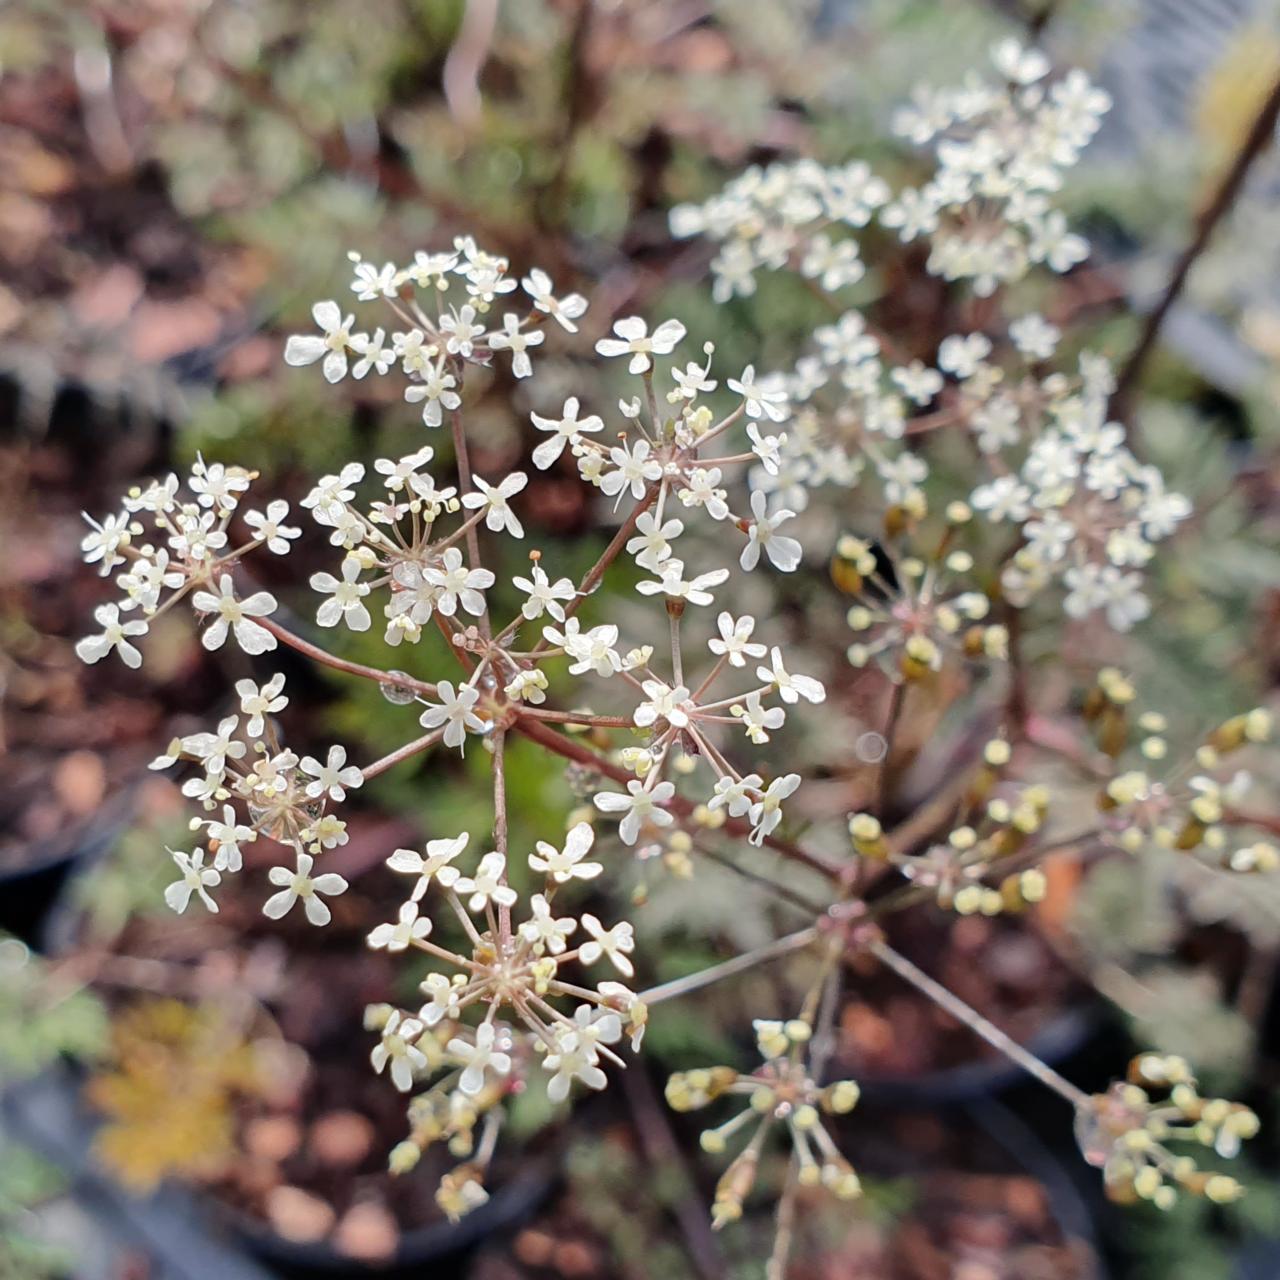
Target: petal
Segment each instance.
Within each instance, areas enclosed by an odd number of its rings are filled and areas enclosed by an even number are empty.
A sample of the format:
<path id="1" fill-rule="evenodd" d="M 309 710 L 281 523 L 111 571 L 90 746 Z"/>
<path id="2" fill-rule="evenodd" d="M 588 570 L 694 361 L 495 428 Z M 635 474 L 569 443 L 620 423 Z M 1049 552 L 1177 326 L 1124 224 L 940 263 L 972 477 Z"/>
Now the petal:
<path id="1" fill-rule="evenodd" d="M 316 336 L 293 335 L 287 341 L 284 354 L 285 362 L 291 366 L 300 367 L 309 365 L 320 359 L 327 350 L 326 342 L 321 338 Z"/>

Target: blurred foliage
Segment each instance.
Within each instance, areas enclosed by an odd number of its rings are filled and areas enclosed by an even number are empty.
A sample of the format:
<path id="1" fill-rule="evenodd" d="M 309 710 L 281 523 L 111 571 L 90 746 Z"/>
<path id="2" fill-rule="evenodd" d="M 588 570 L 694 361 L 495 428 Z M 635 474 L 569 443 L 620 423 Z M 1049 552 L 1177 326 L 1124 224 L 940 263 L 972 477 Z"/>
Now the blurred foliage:
<path id="1" fill-rule="evenodd" d="M 115 1015 L 111 1030 L 111 1067 L 93 1076 L 86 1087 L 87 1098 L 107 1119 L 93 1140 L 96 1155 L 129 1189 L 146 1193 L 168 1174 L 195 1179 L 217 1174 L 235 1153 L 233 1101 L 237 1095 L 257 1093 L 267 1082 L 255 1048 L 229 1020 L 225 1011 L 209 1007 L 194 1007 L 177 1000 L 153 999 L 131 1005 Z"/>
<path id="2" fill-rule="evenodd" d="M 28 1150 L 0 1136 L 0 1280 L 47 1280 L 66 1275 L 73 1259 L 66 1249 L 49 1238 L 32 1210 L 63 1188 L 64 1180 L 56 1169 Z"/>
<path id="3" fill-rule="evenodd" d="M 106 1018 L 102 1007 L 94 995 L 80 987 L 72 977 L 52 972 L 50 966 L 16 939 L 0 935 L 0 1075 L 19 1079 L 35 1075 L 65 1055 L 92 1062 L 101 1055 L 106 1039 Z"/>

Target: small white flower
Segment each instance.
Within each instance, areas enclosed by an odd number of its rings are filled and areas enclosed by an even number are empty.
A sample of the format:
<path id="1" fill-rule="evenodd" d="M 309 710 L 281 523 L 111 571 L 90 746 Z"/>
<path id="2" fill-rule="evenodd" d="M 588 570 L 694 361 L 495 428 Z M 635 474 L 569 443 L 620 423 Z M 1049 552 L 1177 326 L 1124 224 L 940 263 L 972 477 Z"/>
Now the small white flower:
<path id="1" fill-rule="evenodd" d="M 336 896 L 346 891 L 348 884 L 344 878 L 332 872 L 313 877 L 310 873 L 315 861 L 309 854 L 299 852 L 295 871 L 282 866 L 271 867 L 267 875 L 272 884 L 285 887 L 264 903 L 263 914 L 276 920 L 287 914 L 297 900 L 302 899 L 307 920 L 315 926 L 323 926 L 331 920 L 331 911 L 318 895 Z"/>
<path id="2" fill-rule="evenodd" d="M 486 334 L 486 340 L 492 350 L 509 350 L 512 355 L 512 372 L 518 378 L 530 377 L 532 373 L 532 362 L 527 350 L 530 346 L 538 346 L 545 340 L 545 333 L 539 329 L 527 329 L 522 331 L 520 318 L 510 312 L 504 316 L 504 328 Z"/>
<path id="3" fill-rule="evenodd" d="M 371 1062 L 376 1073 L 380 1074 L 390 1064 L 389 1074 L 395 1087 L 402 1092 L 408 1092 L 413 1086 L 415 1071 L 424 1071 L 429 1063 L 425 1054 L 413 1043 L 425 1029 L 420 1021 L 406 1017 L 398 1010 L 394 1010 L 384 1025 L 380 1041 L 371 1052 Z"/>
<path id="4" fill-rule="evenodd" d="M 419 901 L 424 895 L 433 877 L 446 888 L 456 884 L 460 873 L 451 864 L 466 847 L 470 837 L 468 832 L 462 832 L 457 837 L 436 839 L 426 842 L 426 857 L 414 850 L 398 849 L 387 859 L 387 866 L 395 871 L 416 876 L 417 880 L 411 894 L 411 901 Z"/>
<path id="5" fill-rule="evenodd" d="M 355 264 L 355 272 L 351 287 L 359 301 L 372 301 L 380 297 L 392 298 L 398 295 L 398 272 L 394 263 L 386 262 L 380 270 L 371 263 L 356 259 Z"/>
<path id="6" fill-rule="evenodd" d="M 714 598 L 709 589 L 723 584 L 729 577 L 729 569 L 709 571 L 690 580 L 684 578 L 684 561 L 673 557 L 665 561 L 660 567 L 660 577 L 657 581 L 645 580 L 637 584 L 637 591 L 645 595 L 665 594 L 673 599 L 683 599 L 696 606 L 705 607 L 714 603 Z"/>
<path id="7" fill-rule="evenodd" d="M 794 512 L 784 508 L 778 510 L 771 517 L 767 515 L 767 498 L 763 492 L 756 490 L 751 494 L 751 508 L 755 518 L 748 531 L 748 541 L 740 557 L 740 566 L 747 571 L 756 569 L 762 548 L 772 564 L 781 571 L 790 572 L 799 567 L 803 552 L 802 544 L 796 539 L 776 533 L 777 528 L 787 520 L 793 518 Z"/>
<path id="8" fill-rule="evenodd" d="M 640 780 L 628 780 L 626 793 L 602 792 L 594 794 L 594 803 L 601 812 L 624 815 L 620 821 L 619 834 L 625 844 L 634 845 L 645 821 L 661 827 L 671 825 L 675 817 L 663 807 L 675 794 L 675 785 L 668 781 L 660 782 L 648 790 Z"/>
<path id="9" fill-rule="evenodd" d="M 601 476 L 600 488 L 607 496 L 620 496 L 629 487 L 633 499 L 639 500 L 643 498 L 648 484 L 660 480 L 662 475 L 661 463 L 651 456 L 651 448 L 648 440 L 640 439 L 629 448 L 624 444 L 610 448 L 608 457 L 613 467 Z"/>
<path id="10" fill-rule="evenodd" d="M 92 564 L 101 561 L 101 575 L 106 577 L 115 566 L 125 562 L 125 557 L 119 554 L 119 548 L 129 544 L 131 536 L 128 514 L 108 514 L 100 524 L 86 513 L 82 513 L 84 519 L 91 527 L 91 531 L 85 535 L 80 544 L 85 563 Z"/>
<path id="11" fill-rule="evenodd" d="M 649 511 L 644 511 L 636 520 L 636 535 L 627 541 L 626 549 L 635 559 L 637 565 L 656 573 L 661 573 L 660 566 L 671 554 L 671 542 L 684 531 L 684 523 L 677 519 L 671 519 L 659 524 L 657 518 Z"/>
<path id="12" fill-rule="evenodd" d="M 484 333 L 484 325 L 476 322 L 476 307 L 466 303 L 459 311 L 452 310 L 440 316 L 439 327 L 442 333 L 446 334 L 446 351 L 469 359 L 473 354 L 475 340 Z"/>
<path id="13" fill-rule="evenodd" d="M 752 690 L 741 703 L 735 703 L 730 709 L 731 713 L 742 720 L 747 736 L 754 744 L 761 745 L 769 740 L 769 730 L 774 730 L 781 727 L 785 721 L 785 712 L 781 707 L 766 708 L 762 705 L 760 692 Z"/>
<path id="14" fill-rule="evenodd" d="M 134 669 L 140 668 L 142 661 L 141 652 L 129 641 L 128 637 L 146 635 L 150 624 L 139 619 L 121 622 L 119 606 L 114 603 L 105 603 L 95 608 L 94 619 L 105 629 L 101 635 L 87 636 L 78 641 L 75 647 L 76 655 L 87 664 L 95 664 L 116 648 L 125 665 Z"/>
<path id="15" fill-rule="evenodd" d="M 420 716 L 420 722 L 424 728 L 433 729 L 445 725 L 443 740 L 445 746 L 465 751 L 465 735 L 468 730 L 478 733 L 487 729 L 489 724 L 474 713 L 473 709 L 479 699 L 479 691 L 466 684 L 456 691 L 450 681 L 440 681 L 437 685 L 437 696 L 441 701 L 436 704 L 428 703 Z"/>
<path id="16" fill-rule="evenodd" d="M 279 555 L 287 554 L 290 549 L 290 542 L 301 535 L 301 529 L 283 524 L 289 513 L 289 504 L 283 500 L 274 500 L 268 505 L 265 514 L 255 510 L 247 511 L 244 516 L 245 522 L 254 533 L 254 537 L 265 544 L 272 553 Z"/>
<path id="17" fill-rule="evenodd" d="M 249 717 L 245 726 L 246 734 L 255 739 L 263 735 L 266 716 L 274 714 L 288 705 L 289 699 L 281 693 L 286 679 L 283 673 L 276 673 L 264 684 L 260 686 L 250 679 L 244 679 L 236 682 L 235 689 L 240 698 L 240 710 Z"/>
<path id="18" fill-rule="evenodd" d="M 423 402 L 422 418 L 425 425 L 432 428 L 440 427 L 443 410 L 455 411 L 461 404 L 461 398 L 455 389 L 457 382 L 453 375 L 445 371 L 443 361 L 433 365 L 426 365 L 420 373 L 421 381 L 410 385 L 404 391 L 405 401 L 412 403 Z"/>
<path id="19" fill-rule="evenodd" d="M 584 914 L 581 919 L 584 930 L 591 935 L 592 940 L 581 945 L 579 949 L 579 958 L 584 965 L 591 965 L 606 955 L 616 969 L 626 977 L 634 976 L 634 967 L 627 957 L 634 949 L 633 928 L 629 922 L 623 921 L 606 930 L 594 915 Z"/>
<path id="20" fill-rule="evenodd" d="M 242 600 L 236 598 L 230 574 L 223 574 L 220 579 L 217 596 L 205 591 L 196 592 L 192 599 L 193 606 L 198 612 L 217 614 L 216 619 L 203 631 L 202 644 L 207 650 L 216 650 L 223 646 L 229 627 L 242 650 L 252 656 L 274 650 L 277 646 L 276 637 L 252 619 L 270 615 L 278 605 L 272 594 L 263 591 L 257 592 Z"/>
<path id="21" fill-rule="evenodd" d="M 583 822 L 575 825 L 568 832 L 563 850 L 558 850 L 552 845 L 543 841 L 536 842 L 537 853 L 529 855 L 529 866 L 535 871 L 544 873 L 558 884 L 566 884 L 571 878 L 590 879 L 600 875 L 604 866 L 597 862 L 582 862 L 594 843 L 594 831 L 588 823 Z"/>
<path id="22" fill-rule="evenodd" d="M 485 612 L 485 603 L 482 591 L 493 585 L 495 578 L 492 571 L 480 568 L 470 569 L 464 565 L 462 553 L 457 547 L 449 547 L 444 550 L 440 567 L 428 566 L 423 570 L 423 576 L 436 590 L 435 607 L 446 616 L 454 616 L 459 605 L 473 616 L 478 617 Z"/>
<path id="23" fill-rule="evenodd" d="M 470 894 L 467 904 L 471 912 L 480 912 L 491 902 L 504 907 L 512 907 L 517 901 L 517 893 L 504 883 L 506 868 L 506 857 L 495 850 L 484 855 L 472 877 L 458 877 L 453 886 L 459 894 Z"/>
<path id="24" fill-rule="evenodd" d="M 201 824 L 199 819 L 192 819 L 193 828 L 204 825 L 211 849 L 216 850 L 212 865 L 215 870 L 235 872 L 241 870 L 243 863 L 241 844 L 255 842 L 258 835 L 256 830 L 238 823 L 234 809 L 229 805 L 224 805 L 222 820 L 208 820 Z"/>
<path id="25" fill-rule="evenodd" d="M 421 468 L 429 463 L 434 456 L 434 449 L 429 445 L 424 445 L 418 450 L 397 460 L 382 458 L 376 460 L 374 464 L 375 471 L 384 477 L 383 483 L 387 489 L 393 493 L 398 493 L 411 486 Z"/>
<path id="26" fill-rule="evenodd" d="M 184 913 L 194 893 L 211 913 L 217 913 L 219 908 L 207 891 L 208 887 L 219 885 L 221 878 L 220 872 L 211 867 L 203 867 L 205 852 L 203 848 L 198 848 L 191 854 L 171 849 L 167 850 L 181 873 L 181 879 L 168 885 L 163 894 L 167 905 L 178 914 Z"/>
<path id="27" fill-rule="evenodd" d="M 374 949 L 385 949 L 390 952 L 404 951 L 414 942 L 428 937 L 432 929 L 431 919 L 419 916 L 419 903 L 412 900 L 401 905 L 396 923 L 384 923 L 377 926 L 369 933 L 367 940 L 369 946 Z"/>
<path id="28" fill-rule="evenodd" d="M 347 350 L 351 349 L 351 327 L 354 318 L 350 315 L 343 317 L 336 301 L 319 301 L 312 307 L 312 317 L 324 336 L 294 335 L 287 340 L 284 357 L 286 363 L 292 366 L 308 366 L 323 358 L 322 374 L 329 383 L 336 383 L 344 377 L 348 368 Z"/>
<path id="29" fill-rule="evenodd" d="M 792 773 L 771 782 L 761 797 L 751 805 L 750 813 L 753 829 L 749 838 L 750 843 L 760 846 L 779 824 L 782 817 L 781 802 L 795 792 L 801 781 L 799 774 Z"/>
<path id="30" fill-rule="evenodd" d="M 785 668 L 780 647 L 774 646 L 771 651 L 772 668 L 761 666 L 757 668 L 757 678 L 767 684 L 776 685 L 784 702 L 795 705 L 801 697 L 815 705 L 825 700 L 825 689 L 819 681 L 811 677 L 789 673 Z"/>
<path id="31" fill-rule="evenodd" d="M 754 366 L 748 365 L 738 379 L 727 379 L 726 387 L 744 397 L 747 416 L 753 419 L 765 417 L 774 422 L 783 422 L 791 414 L 786 388 L 769 378 L 756 382 Z"/>
<path id="32" fill-rule="evenodd" d="M 579 401 L 575 396 L 565 399 L 561 419 L 546 418 L 535 413 L 531 414 L 532 423 L 540 431 L 552 433 L 550 437 L 537 445 L 532 454 L 534 465 L 541 470 L 547 470 L 560 457 L 566 445 L 574 440 L 582 433 L 595 433 L 601 431 L 604 425 L 602 419 L 594 414 L 582 419 L 578 419 Z"/>
<path id="33" fill-rule="evenodd" d="M 551 316 L 563 328 L 569 332 L 577 332 L 577 326 L 574 322 L 584 314 L 588 307 L 587 301 L 582 295 L 574 293 L 558 299 L 553 294 L 552 282 L 547 274 L 539 268 L 533 268 L 527 277 L 521 281 L 522 286 L 532 299 L 536 308 Z"/>
<path id="34" fill-rule="evenodd" d="M 594 350 L 606 357 L 618 357 L 630 355 L 629 372 L 634 375 L 645 373 L 652 367 L 651 355 L 669 355 L 686 334 L 685 326 L 677 320 L 664 320 L 650 336 L 644 320 L 636 315 L 618 320 L 612 328 L 617 338 L 605 338 L 598 341 Z"/>
<path id="35" fill-rule="evenodd" d="M 343 746 L 335 744 L 330 746 L 325 764 L 308 755 L 301 760 L 300 770 L 314 779 L 305 786 L 305 794 L 313 798 L 326 796 L 335 802 L 342 802 L 345 798 L 347 789 L 357 789 L 363 785 L 364 778 L 360 769 L 353 765 L 346 765 L 347 753 Z"/>
<path id="36" fill-rule="evenodd" d="M 906 366 L 893 369 L 890 374 L 890 378 L 906 397 L 918 406 L 922 407 L 930 403 L 943 387 L 944 381 L 943 376 L 917 359 Z"/>
<path id="37" fill-rule="evenodd" d="M 637 727 L 647 727 L 664 718 L 672 728 L 684 728 L 688 726 L 692 708 L 690 690 L 684 685 L 669 687 L 660 680 L 646 680 L 641 684 L 647 700 L 641 702 L 634 713 L 633 720 Z"/>
<path id="38" fill-rule="evenodd" d="M 505 1050 L 510 1047 L 510 1036 L 506 1029 L 502 1029 L 501 1036 L 493 1023 L 487 1022 L 475 1027 L 473 1044 L 459 1038 L 451 1039 L 446 1046 L 447 1052 L 464 1065 L 459 1081 L 459 1088 L 465 1094 L 472 1097 L 479 1095 L 484 1089 L 486 1074 L 491 1073 L 501 1078 L 510 1074 L 513 1060 Z"/>
<path id="39" fill-rule="evenodd" d="M 527 486 L 528 478 L 524 472 L 514 472 L 505 477 L 497 486 L 491 485 L 478 475 L 473 477 L 473 483 L 478 491 L 465 494 L 462 499 L 463 505 L 469 509 L 476 510 L 487 507 L 485 522 L 488 529 L 494 532 L 508 531 L 516 538 L 523 538 L 523 527 L 509 505 L 509 500 Z"/>
<path id="40" fill-rule="evenodd" d="M 716 620 L 721 637 L 711 639 L 708 643 L 709 650 L 718 656 L 725 657 L 732 666 L 743 667 L 747 658 L 763 658 L 768 650 L 763 644 L 750 642 L 756 623 L 755 618 L 747 614 L 735 620 L 729 612 L 723 610 Z"/>
<path id="41" fill-rule="evenodd" d="M 556 919 L 552 916 L 549 902 L 542 893 L 532 895 L 530 902 L 532 913 L 530 919 L 522 924 L 519 931 L 522 938 L 532 946 L 549 951 L 554 955 L 562 954 L 566 948 L 566 939 L 576 930 L 576 921 L 570 917 Z"/>
<path id="42" fill-rule="evenodd" d="M 367 631 L 371 625 L 371 617 L 362 599 L 370 592 L 370 585 L 358 581 L 362 566 L 355 557 L 348 556 L 343 561 L 341 568 L 342 577 L 341 581 L 325 571 L 311 575 L 310 584 L 313 590 L 331 596 L 318 607 L 317 620 L 319 625 L 329 627 L 342 621 L 353 631 Z"/>
<path id="43" fill-rule="evenodd" d="M 395 359 L 395 349 L 384 345 L 384 332 L 382 328 L 377 328 L 373 335 L 359 334 L 352 338 L 351 343 L 352 349 L 361 357 L 352 368 L 352 376 L 357 380 L 363 379 L 371 369 L 375 369 L 379 375 L 386 375 Z"/>
<path id="44" fill-rule="evenodd" d="M 527 596 L 521 610 L 523 616 L 530 621 L 542 616 L 544 611 L 557 621 L 563 622 L 565 618 L 564 608 L 559 602 L 573 599 L 577 593 L 570 578 L 564 577 L 552 583 L 540 565 L 535 564 L 531 571 L 532 579 L 516 576 L 512 580 L 514 585 Z"/>
<path id="45" fill-rule="evenodd" d="M 716 781 L 714 794 L 708 802 L 708 808 L 713 811 L 719 808 L 726 808 L 731 817 L 739 817 L 747 814 L 755 800 L 755 794 L 762 789 L 762 778 L 757 774 L 751 773 L 738 780 L 728 776 L 722 776 Z"/>

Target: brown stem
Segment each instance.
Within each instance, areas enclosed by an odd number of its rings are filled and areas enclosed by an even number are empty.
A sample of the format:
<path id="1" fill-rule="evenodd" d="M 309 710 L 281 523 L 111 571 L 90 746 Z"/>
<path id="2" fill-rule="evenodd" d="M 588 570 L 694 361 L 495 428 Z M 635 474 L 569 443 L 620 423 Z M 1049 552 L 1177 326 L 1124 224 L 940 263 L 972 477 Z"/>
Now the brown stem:
<path id="1" fill-rule="evenodd" d="M 408 743 L 361 770 L 365 781 L 382 773 L 407 759 L 428 749 L 437 743 L 443 736 L 443 729 L 438 729 Z"/>
<path id="2" fill-rule="evenodd" d="M 1126 418 L 1132 398 L 1153 352 L 1161 329 L 1170 311 L 1182 293 L 1192 267 L 1206 248 L 1218 224 L 1231 209 L 1254 163 L 1273 141 L 1280 118 L 1280 82 L 1279 78 L 1271 89 L 1214 196 L 1199 216 L 1192 238 L 1177 261 L 1160 301 L 1148 315 L 1137 343 L 1118 377 L 1111 409 L 1113 416 Z"/>
<path id="3" fill-rule="evenodd" d="M 269 617 L 262 617 L 254 620 L 285 644 L 315 661 L 330 668 L 373 680 L 380 684 L 404 688 L 425 696 L 435 697 L 437 692 L 436 685 L 401 674 L 392 675 L 387 671 L 340 658 L 303 639 Z"/>

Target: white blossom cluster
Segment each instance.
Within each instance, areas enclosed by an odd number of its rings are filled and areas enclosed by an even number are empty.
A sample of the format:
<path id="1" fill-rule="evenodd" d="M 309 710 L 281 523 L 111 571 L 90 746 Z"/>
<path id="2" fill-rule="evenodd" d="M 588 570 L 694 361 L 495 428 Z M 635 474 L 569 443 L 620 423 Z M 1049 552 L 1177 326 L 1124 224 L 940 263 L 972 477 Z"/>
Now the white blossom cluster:
<path id="1" fill-rule="evenodd" d="M 416 647 L 428 627 L 448 637 L 452 667 L 430 682 L 393 669 L 362 668 L 395 704 L 414 707 L 424 735 L 361 769 L 335 744 L 323 759 L 295 754 L 281 742 L 276 716 L 287 705 L 282 674 L 239 683 L 240 712 L 173 743 L 155 766 L 194 765 L 182 791 L 202 808 L 195 851 L 172 851 L 180 876 L 165 897 L 180 912 L 195 898 L 214 911 L 218 885 L 244 866 L 243 850 L 260 839 L 289 850 L 289 860 L 270 869 L 265 914 L 280 918 L 299 902 L 312 925 L 325 925 L 346 880 L 321 868 L 324 855 L 348 839 L 338 807 L 371 776 L 433 746 L 462 753 L 477 738 L 495 760 L 495 828 L 488 848 L 468 858 L 469 832 L 394 854 L 389 865 L 414 879 L 397 917 L 369 935 L 370 947 L 427 952 L 444 966 L 424 983 L 421 1008 L 374 1010 L 374 1066 L 404 1091 L 435 1080 L 411 1107 L 411 1137 L 394 1158 L 398 1167 L 439 1136 L 485 1165 L 502 1098 L 540 1070 L 552 1101 L 564 1100 L 573 1082 L 601 1089 L 625 1027 L 637 1045 L 645 1023 L 643 999 L 614 979 L 583 987 L 575 972 L 603 963 L 630 979 L 634 927 L 561 906 L 568 884 L 596 877 L 605 864 L 588 859 L 597 827 L 578 820 L 560 843 L 541 842 L 524 856 L 544 883 L 523 901 L 510 886 L 501 756 L 506 734 L 523 732 L 584 767 L 597 823 L 616 822 L 617 839 L 643 856 L 692 845 L 689 830 L 730 833 L 757 845 L 773 840 L 801 776 L 734 761 L 768 744 L 797 702 L 821 703 L 825 689 L 759 636 L 756 618 L 715 606 L 732 573 L 797 570 L 804 548 L 785 530 L 794 513 L 742 479 L 777 473 L 791 408 L 782 385 L 746 369 L 718 384 L 709 343 L 696 361 L 681 358 L 684 325 L 623 317 L 594 346 L 600 358 L 622 361 L 637 390 L 604 419 L 570 396 L 554 414 L 532 413 L 532 468 L 570 470 L 599 491 L 605 511 L 628 510 L 609 550 L 580 583 L 551 571 L 536 548 L 510 583 L 520 604 L 508 620 L 490 609 L 496 575 L 480 554 L 525 541 L 519 509 L 529 472 L 486 477 L 470 470 L 462 405 L 468 373 L 507 350 L 520 377 L 550 318 L 571 334 L 588 305 L 580 296 L 557 297 L 537 269 L 522 281 L 527 307 L 490 330 L 480 318 L 516 291 L 504 261 L 461 239 L 450 254 L 419 254 L 410 268 L 355 262 L 354 293 L 391 311 L 392 336 L 324 301 L 312 310 L 322 335 L 290 338 L 284 355 L 291 365 L 319 364 L 326 379 L 402 374 L 428 428 L 449 424 L 453 466 L 444 474 L 429 443 L 402 457 L 347 463 L 321 478 L 299 504 L 340 558 L 310 576 L 316 631 L 379 629 L 392 651 Z M 286 556 L 301 535 L 283 501 L 245 511 L 250 472 L 198 460 L 183 492 L 176 475 L 136 490 L 83 540 L 86 559 L 114 577 L 121 598 L 98 611 L 104 631 L 79 643 L 81 657 L 94 663 L 113 650 L 135 667 L 150 619 L 188 598 L 212 650 L 231 640 L 252 657 L 289 645 L 319 661 L 342 662 L 277 621 L 277 599 L 252 585 L 243 562 L 254 551 Z M 640 576 L 635 588 L 663 620 L 663 646 L 627 641 L 614 621 L 584 625 L 577 611 L 616 559 L 630 559 Z M 471 945 L 463 955 L 436 942 L 424 895 L 431 884 Z M 583 761 L 566 724 L 625 730 L 629 744 Z M 687 523 L 721 529 L 714 564 L 696 568 L 681 549 Z M 461 1174 L 441 1187 L 441 1204 L 457 1213 L 483 1198 L 482 1179 Z M 709 621 L 691 630 L 687 613 L 705 610 Z M 554 689 L 574 711 L 548 706 Z M 611 714 L 581 710 L 603 698 Z"/>
<path id="2" fill-rule="evenodd" d="M 1127 630 L 1150 613 L 1141 572 L 1162 540 L 1190 513 L 1190 504 L 1128 450 L 1124 427 L 1107 416 L 1114 382 L 1108 362 L 1098 354 L 1082 353 L 1075 372 L 1053 368 L 1061 331 L 1037 312 L 1020 314 L 994 332 L 955 333 L 942 340 L 932 362 L 903 356 L 854 309 L 814 331 L 812 347 L 788 372 L 772 377 L 793 411 L 774 466 L 755 469 L 752 486 L 793 510 L 803 510 L 811 486 L 830 482 L 852 487 L 869 471 L 892 512 L 890 534 L 926 516 L 930 435 L 947 429 L 970 432 L 989 477 L 953 499 L 946 510 L 976 510 L 993 524 L 1006 525 L 1016 541 L 1001 574 L 1001 594 L 1019 608 L 1057 584 L 1069 618 L 1100 615 L 1116 630 Z M 1048 200 L 1095 131 L 1109 100 L 1077 70 L 1050 84 L 1045 55 L 1006 41 L 992 50 L 1001 85 L 971 77 L 959 90 L 921 90 L 896 123 L 914 143 L 936 142 L 939 170 L 933 181 L 887 202 L 881 184 L 859 169 L 858 183 L 806 161 L 748 173 L 702 207 L 675 209 L 671 226 L 677 235 L 707 234 L 722 245 L 714 266 L 722 293 L 749 292 L 755 278 L 728 270 L 736 262 L 808 273 L 803 246 L 831 186 L 871 192 L 845 221 L 860 226 L 881 203 L 881 220 L 908 240 L 922 234 L 932 242 L 929 270 L 949 280 L 967 279 L 980 296 L 1021 278 L 1034 262 L 1065 272 L 1084 258 L 1087 248 Z M 851 654 L 876 653 L 858 643 Z"/>

